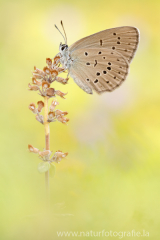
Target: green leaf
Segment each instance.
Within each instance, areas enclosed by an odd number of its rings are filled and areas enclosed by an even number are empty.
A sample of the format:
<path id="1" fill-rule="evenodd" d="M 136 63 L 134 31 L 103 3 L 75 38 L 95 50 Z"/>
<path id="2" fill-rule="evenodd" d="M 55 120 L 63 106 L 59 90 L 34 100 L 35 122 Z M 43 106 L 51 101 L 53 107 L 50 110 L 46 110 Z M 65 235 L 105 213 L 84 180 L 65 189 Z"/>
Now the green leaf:
<path id="1" fill-rule="evenodd" d="M 38 171 L 41 173 L 43 173 L 49 170 L 50 166 L 51 165 L 47 162 L 40 162 L 38 165 Z"/>
<path id="2" fill-rule="evenodd" d="M 56 167 L 52 162 L 50 165 L 49 173 L 52 178 L 54 177 L 56 171 Z"/>

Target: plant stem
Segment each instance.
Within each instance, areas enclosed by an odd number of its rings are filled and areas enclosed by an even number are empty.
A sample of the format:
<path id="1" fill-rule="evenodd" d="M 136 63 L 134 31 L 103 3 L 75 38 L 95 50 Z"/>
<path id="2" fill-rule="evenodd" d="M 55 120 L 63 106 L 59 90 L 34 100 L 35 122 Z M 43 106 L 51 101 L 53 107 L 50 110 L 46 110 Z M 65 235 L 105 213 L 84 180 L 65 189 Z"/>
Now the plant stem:
<path id="1" fill-rule="evenodd" d="M 48 97 L 44 97 L 44 119 L 45 135 L 45 140 L 46 150 L 50 150 L 50 135 L 49 122 L 47 121 L 48 119 Z M 45 171 L 45 181 L 46 189 L 47 201 L 49 205 L 50 198 L 49 183 L 49 169 L 46 173 Z"/>

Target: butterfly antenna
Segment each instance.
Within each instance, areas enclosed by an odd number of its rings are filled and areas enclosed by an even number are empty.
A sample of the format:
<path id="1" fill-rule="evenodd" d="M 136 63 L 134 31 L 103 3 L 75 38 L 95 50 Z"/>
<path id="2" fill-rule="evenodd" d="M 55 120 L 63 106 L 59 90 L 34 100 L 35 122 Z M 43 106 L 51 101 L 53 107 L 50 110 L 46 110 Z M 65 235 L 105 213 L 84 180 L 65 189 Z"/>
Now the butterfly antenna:
<path id="1" fill-rule="evenodd" d="M 56 28 L 60 33 L 63 37 L 66 44 L 66 40 L 64 36 L 56 25 L 55 26 Z"/>
<path id="2" fill-rule="evenodd" d="M 65 36 L 65 40 L 66 38 L 65 44 L 67 44 L 67 37 L 63 24 L 62 19 L 61 21 L 61 25 L 63 29 Z"/>

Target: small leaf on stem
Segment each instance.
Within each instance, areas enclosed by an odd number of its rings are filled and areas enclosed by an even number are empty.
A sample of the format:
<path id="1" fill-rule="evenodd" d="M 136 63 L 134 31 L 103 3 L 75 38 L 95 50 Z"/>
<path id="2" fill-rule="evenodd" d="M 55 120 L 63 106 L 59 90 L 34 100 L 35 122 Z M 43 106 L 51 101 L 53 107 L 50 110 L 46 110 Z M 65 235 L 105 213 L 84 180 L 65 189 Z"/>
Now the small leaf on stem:
<path id="1" fill-rule="evenodd" d="M 38 165 L 38 171 L 41 173 L 43 173 L 49 170 L 50 166 L 51 165 L 47 162 L 40 162 Z"/>

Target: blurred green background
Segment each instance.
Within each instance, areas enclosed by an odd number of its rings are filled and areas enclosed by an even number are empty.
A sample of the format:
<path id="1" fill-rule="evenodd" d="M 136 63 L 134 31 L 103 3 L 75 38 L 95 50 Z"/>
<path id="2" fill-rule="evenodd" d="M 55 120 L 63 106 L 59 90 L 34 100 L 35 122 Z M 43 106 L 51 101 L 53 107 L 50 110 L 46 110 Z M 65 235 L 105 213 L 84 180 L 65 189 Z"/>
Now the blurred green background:
<path id="1" fill-rule="evenodd" d="M 151 0 L 120 0 L 82 0 L 40 1 L 36 0 L 28 1 L 13 0 L 0 1 L 0 61 L 1 69 L 0 73 L 1 85 L 0 91 L 1 101 L 1 131 L 0 192 L 0 240 L 29 240 L 58 239 L 56 232 L 61 231 L 111 231 L 140 231 L 147 230 L 150 234 L 149 239 L 160 239 L 160 207 L 159 203 L 160 195 L 160 73 L 159 69 L 160 57 L 160 0 Z M 130 68 L 130 74 L 122 86 L 111 93 L 107 93 L 100 96 L 95 94 L 91 96 L 82 91 L 71 78 L 67 87 L 57 83 L 55 88 L 68 93 L 66 101 L 57 97 L 60 104 L 58 108 L 69 112 L 70 123 L 66 126 L 58 122 L 51 124 L 51 149 L 55 151 L 60 149 L 64 152 L 69 152 L 68 158 L 56 165 L 56 176 L 50 179 L 51 193 L 51 215 L 45 215 L 45 193 L 44 174 L 38 173 L 37 166 L 40 161 L 37 156 L 28 152 L 26 145 L 30 144 L 42 150 L 45 146 L 43 126 L 36 121 L 34 116 L 28 108 L 28 104 L 42 99 L 34 92 L 28 92 L 27 87 L 34 65 L 41 69 L 46 65 L 45 61 L 46 57 L 52 58 L 57 54 L 62 37 L 55 28 L 54 24 L 60 25 L 60 20 L 63 20 L 68 39 L 69 45 L 83 37 L 108 28 L 129 25 L 137 27 L 140 31 L 140 45 Z M 90 239 L 95 238 L 90 236 L 85 238 Z M 112 240 L 115 237 L 107 237 Z M 138 237 L 131 237 L 132 240 Z"/>

